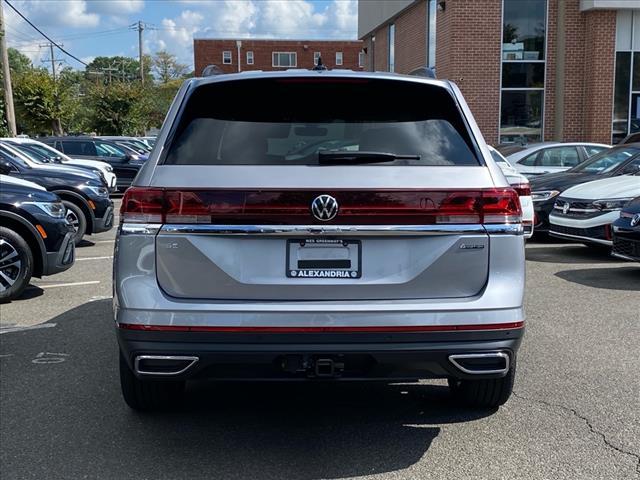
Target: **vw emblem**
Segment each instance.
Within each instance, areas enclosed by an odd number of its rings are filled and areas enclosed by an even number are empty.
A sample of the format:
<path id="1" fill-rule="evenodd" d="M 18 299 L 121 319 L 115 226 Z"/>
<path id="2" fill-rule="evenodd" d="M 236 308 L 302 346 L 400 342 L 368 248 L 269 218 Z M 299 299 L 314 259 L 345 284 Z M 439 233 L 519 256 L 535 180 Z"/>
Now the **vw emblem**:
<path id="1" fill-rule="evenodd" d="M 565 214 L 565 215 L 569 212 L 570 208 L 570 203 L 568 202 L 566 203 L 565 203 L 562 209 L 563 214 Z"/>
<path id="2" fill-rule="evenodd" d="M 316 219 L 323 221 L 329 221 L 335 218 L 338 212 L 339 206 L 337 200 L 333 197 L 329 195 L 320 195 L 314 199 L 311 205 L 311 211 Z"/>
<path id="3" fill-rule="evenodd" d="M 640 224 L 640 213 L 636 213 L 632 218 L 630 224 L 633 228 L 634 227 Z"/>

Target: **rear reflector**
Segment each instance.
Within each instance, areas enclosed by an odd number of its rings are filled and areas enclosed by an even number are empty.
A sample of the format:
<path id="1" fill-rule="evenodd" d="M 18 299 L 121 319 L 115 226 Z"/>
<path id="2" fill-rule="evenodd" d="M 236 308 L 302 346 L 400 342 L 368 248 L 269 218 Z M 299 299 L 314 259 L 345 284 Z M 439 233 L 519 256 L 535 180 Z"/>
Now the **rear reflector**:
<path id="1" fill-rule="evenodd" d="M 518 195 L 513 188 L 502 188 L 475 190 L 416 190 L 412 191 L 396 190 L 371 191 L 349 190 L 330 191 L 260 190 L 253 191 L 219 190 L 168 189 L 131 187 L 124 194 L 121 211 L 121 220 L 126 223 L 215 224 L 238 225 L 310 225 L 314 224 L 393 225 L 472 224 L 488 223 L 492 224 L 517 223 L 521 222 L 521 209 Z M 337 200 L 339 207 L 337 216 L 329 222 L 320 221 L 313 216 L 310 206 L 313 200 L 320 194 L 329 194 Z"/>
<path id="2" fill-rule="evenodd" d="M 439 325 L 417 326 L 320 326 L 295 327 L 265 326 L 244 327 L 222 326 L 187 326 L 165 325 L 148 325 L 119 323 L 118 327 L 122 329 L 142 331 L 190 332 L 231 333 L 368 333 L 409 333 L 432 332 L 463 331 L 520 329 L 524 327 L 524 321 L 507 323 L 470 325 Z"/>

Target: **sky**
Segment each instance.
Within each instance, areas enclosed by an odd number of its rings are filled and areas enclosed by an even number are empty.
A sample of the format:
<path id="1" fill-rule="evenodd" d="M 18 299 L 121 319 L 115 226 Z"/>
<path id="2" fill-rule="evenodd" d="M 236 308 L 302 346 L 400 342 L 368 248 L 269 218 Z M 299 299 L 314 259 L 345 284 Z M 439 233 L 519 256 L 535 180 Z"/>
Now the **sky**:
<path id="1" fill-rule="evenodd" d="M 357 0 L 10 0 L 8 1 L 41 30 L 75 56 L 87 63 L 97 56 L 119 55 L 138 57 L 138 34 L 131 26 L 139 21 L 144 22 L 143 40 L 144 52 L 150 54 L 163 49 L 177 56 L 179 62 L 193 68 L 193 38 L 357 39 Z M 6 23 L 6 33 L 8 45 L 17 49 L 30 58 L 35 63 L 49 68 L 50 57 L 47 40 L 23 20 L 5 3 L 3 7 Z M 59 68 L 70 67 L 84 70 L 84 65 L 58 51 L 54 51 Z"/>

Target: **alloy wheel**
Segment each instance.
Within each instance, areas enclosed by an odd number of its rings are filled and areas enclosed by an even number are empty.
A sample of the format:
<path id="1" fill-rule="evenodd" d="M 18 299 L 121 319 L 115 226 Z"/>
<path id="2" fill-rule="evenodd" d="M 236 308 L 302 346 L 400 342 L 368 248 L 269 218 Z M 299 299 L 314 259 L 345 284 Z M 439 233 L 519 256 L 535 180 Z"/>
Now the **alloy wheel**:
<path id="1" fill-rule="evenodd" d="M 66 214 L 66 219 L 69 224 L 71 224 L 75 232 L 77 233 L 79 228 L 80 222 L 79 218 L 78 217 L 75 212 L 68 208 Z"/>
<path id="2" fill-rule="evenodd" d="M 22 267 L 22 261 L 16 248 L 5 239 L 0 239 L 0 292 L 5 291 L 13 286 L 13 285 L 18 279 L 20 275 Z"/>

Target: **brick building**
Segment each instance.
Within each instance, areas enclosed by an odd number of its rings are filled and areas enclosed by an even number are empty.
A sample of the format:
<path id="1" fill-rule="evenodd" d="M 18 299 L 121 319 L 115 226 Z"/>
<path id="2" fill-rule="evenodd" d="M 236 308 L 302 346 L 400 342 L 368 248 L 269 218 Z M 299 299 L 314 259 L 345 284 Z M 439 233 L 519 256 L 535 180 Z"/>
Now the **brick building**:
<path id="1" fill-rule="evenodd" d="M 616 142 L 631 132 L 640 131 L 640 0 L 359 0 L 358 17 L 358 37 L 363 40 L 365 70 L 407 72 L 422 66 L 434 67 L 438 77 L 455 81 L 461 89 L 487 141 L 492 143 L 548 140 Z"/>
<path id="2" fill-rule="evenodd" d="M 207 65 L 214 64 L 218 66 L 226 73 L 250 70 L 283 70 L 289 68 L 302 68 L 309 69 L 313 67 L 317 61 L 318 56 L 321 56 L 323 64 L 330 68 L 342 68 L 356 70 L 361 70 L 362 50 L 362 42 L 358 40 L 354 41 L 285 40 L 245 39 L 240 40 L 230 39 L 194 39 L 194 56 L 195 72 L 199 75 Z"/>

